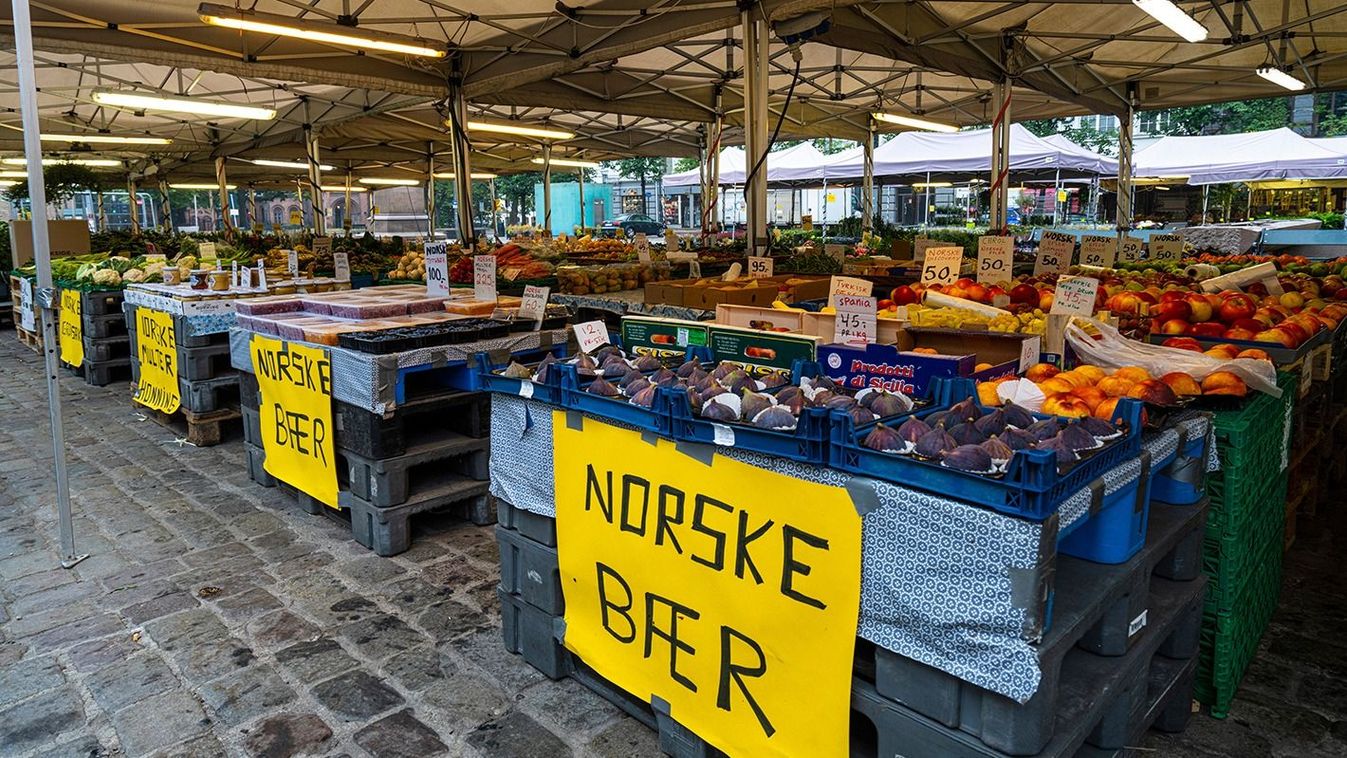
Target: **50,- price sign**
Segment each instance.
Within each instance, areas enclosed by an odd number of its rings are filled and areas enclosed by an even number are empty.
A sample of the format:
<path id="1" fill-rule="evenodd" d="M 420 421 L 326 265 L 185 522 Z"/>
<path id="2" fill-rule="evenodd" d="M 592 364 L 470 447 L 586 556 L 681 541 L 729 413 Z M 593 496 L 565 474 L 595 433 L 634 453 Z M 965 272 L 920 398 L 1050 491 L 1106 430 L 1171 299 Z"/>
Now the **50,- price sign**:
<path id="1" fill-rule="evenodd" d="M 1149 240 L 1150 261 L 1178 261 L 1182 256 L 1184 244 L 1182 236 L 1177 234 L 1152 234 Z"/>
<path id="2" fill-rule="evenodd" d="M 980 284 L 993 284 L 1011 279 L 1012 273 L 1014 238 L 1010 236 L 983 236 L 978 239 L 978 258 L 975 277 Z"/>
<path id="3" fill-rule="evenodd" d="M 1112 268 L 1115 262 L 1116 250 L 1116 240 L 1111 237 L 1092 235 L 1082 236 L 1081 244 L 1080 263 L 1084 265 Z"/>
<path id="4" fill-rule="evenodd" d="M 1071 264 L 1075 246 L 1075 238 L 1070 235 L 1049 231 L 1045 231 L 1039 244 L 1038 254 L 1035 262 L 1034 275 L 1058 273 L 1066 270 Z"/>
<path id="5" fill-rule="evenodd" d="M 927 249 L 923 260 L 921 281 L 922 285 L 941 284 L 952 284 L 959 278 L 962 265 L 963 247 L 933 247 Z"/>
<path id="6" fill-rule="evenodd" d="M 850 295 L 838 295 L 833 299 L 836 309 L 833 342 L 852 344 L 869 344 L 875 341 L 877 330 L 877 303 L 875 298 Z"/>
<path id="7" fill-rule="evenodd" d="M 1140 260 L 1144 242 L 1142 239 L 1128 235 L 1123 235 L 1118 247 L 1118 256 L 1117 261 L 1124 263 L 1134 263 Z"/>

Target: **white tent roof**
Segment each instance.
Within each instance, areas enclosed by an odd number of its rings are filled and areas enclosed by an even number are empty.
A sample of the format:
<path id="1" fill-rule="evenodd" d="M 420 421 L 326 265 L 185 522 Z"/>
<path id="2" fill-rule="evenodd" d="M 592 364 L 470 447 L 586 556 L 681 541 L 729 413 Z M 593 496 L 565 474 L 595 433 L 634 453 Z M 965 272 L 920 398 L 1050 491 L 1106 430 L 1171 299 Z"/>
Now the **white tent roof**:
<path id="1" fill-rule="evenodd" d="M 1195 185 L 1235 182 L 1293 179 L 1326 179 L 1347 177 L 1347 153 L 1333 151 L 1286 128 L 1244 134 L 1164 137 L 1137 153 L 1134 158 L 1134 175 L 1138 177 L 1188 177 L 1188 183 Z"/>
<path id="2" fill-rule="evenodd" d="M 1307 139 L 1310 143 L 1329 150 L 1337 154 L 1347 155 L 1347 136 L 1338 136 L 1340 137 L 1317 138 Z"/>
<path id="3" fill-rule="evenodd" d="M 1040 138 L 1045 142 L 1064 151 L 1077 155 L 1084 159 L 1097 162 L 1099 175 L 1116 175 L 1118 168 L 1118 163 L 1117 159 L 1091 150 L 1070 140 L 1062 134 L 1054 134 Z"/>
<path id="4" fill-rule="evenodd" d="M 816 169 L 827 161 L 827 157 L 813 146 L 811 142 L 806 141 L 787 149 L 767 154 L 767 174 L 769 183 L 792 181 L 795 174 L 806 173 L 812 168 Z M 720 183 L 725 186 L 745 183 L 750 166 L 746 166 L 745 149 L 738 147 L 723 149 L 720 155 Z M 662 182 L 667 187 L 697 185 L 701 181 L 698 169 L 663 176 Z"/>

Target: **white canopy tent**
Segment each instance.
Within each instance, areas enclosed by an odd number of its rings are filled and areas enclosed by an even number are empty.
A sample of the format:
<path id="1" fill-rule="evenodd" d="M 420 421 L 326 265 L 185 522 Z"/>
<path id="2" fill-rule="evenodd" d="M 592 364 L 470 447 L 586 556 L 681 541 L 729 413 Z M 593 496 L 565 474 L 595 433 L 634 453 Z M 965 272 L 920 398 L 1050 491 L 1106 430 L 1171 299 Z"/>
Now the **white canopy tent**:
<path id="1" fill-rule="evenodd" d="M 766 167 L 769 184 L 794 181 L 796 176 L 815 170 L 828 158 L 810 143 L 806 141 L 786 149 L 768 154 Z M 721 185 L 736 185 L 744 183 L 751 168 L 747 164 L 745 150 L 740 147 L 729 147 L 719 152 L 720 164 L 719 179 Z M 661 181 L 665 187 L 681 187 L 698 185 L 701 180 L 700 169 L 694 169 L 687 171 L 665 175 Z"/>
<path id="2" fill-rule="evenodd" d="M 1187 183 L 1192 185 L 1279 180 L 1347 178 L 1347 151 L 1335 151 L 1320 143 L 1325 140 L 1310 140 L 1287 128 L 1240 134 L 1164 137 L 1134 155 L 1134 174 L 1138 177 L 1187 177 Z"/>

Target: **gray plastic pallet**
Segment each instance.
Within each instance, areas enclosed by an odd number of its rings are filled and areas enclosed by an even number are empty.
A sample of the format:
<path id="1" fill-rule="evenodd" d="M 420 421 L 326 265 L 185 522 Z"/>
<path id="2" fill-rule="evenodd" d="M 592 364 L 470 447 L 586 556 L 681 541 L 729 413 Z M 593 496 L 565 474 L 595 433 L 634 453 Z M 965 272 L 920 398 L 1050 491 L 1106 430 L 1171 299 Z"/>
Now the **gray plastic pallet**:
<path id="1" fill-rule="evenodd" d="M 240 409 L 243 421 L 243 432 L 245 442 L 259 448 L 263 447 L 259 410 L 242 403 Z"/>
<path id="2" fill-rule="evenodd" d="M 101 362 L 122 359 L 129 359 L 131 355 L 131 343 L 128 334 L 118 337 L 95 339 L 86 336 L 83 340 L 84 357 L 86 362 Z"/>
<path id="3" fill-rule="evenodd" d="M 406 502 L 420 492 L 434 489 L 443 481 L 464 478 L 481 481 L 489 480 L 489 439 L 475 438 L 440 429 L 436 439 L 409 446 L 402 455 L 380 459 L 371 459 L 346 449 L 340 449 L 339 453 L 347 462 L 352 494 L 378 507 L 389 507 Z"/>
<path id="4" fill-rule="evenodd" d="M 901 755 L 907 758 L 946 758 L 952 756 L 982 756 L 989 758 L 1012 755 L 1073 756 L 1091 737 L 1114 744 L 1125 730 L 1128 737 L 1136 733 L 1135 719 L 1124 731 L 1117 722 L 1123 706 L 1135 713 L 1140 700 L 1136 683 L 1194 663 L 1197 656 L 1179 660 L 1166 658 L 1162 652 L 1195 652 L 1206 580 L 1204 576 L 1185 583 L 1155 577 L 1152 581 L 1149 608 L 1151 630 L 1122 657 L 1097 656 L 1076 648 L 1068 652 L 1062 669 L 1048 742 L 1038 743 L 1035 732 L 1015 732 L 1010 724 L 987 713 L 978 727 L 982 739 L 968 730 L 946 726 L 878 693 L 872 684 L 859 680 L 853 681 L 853 732 L 852 757 Z M 1120 749 L 1125 745 L 1111 744 L 1096 747 L 1107 750 Z M 1119 698 L 1127 698 L 1125 706 L 1119 704 Z"/>
<path id="5" fill-rule="evenodd" d="M 245 452 L 245 462 L 250 480 L 266 488 L 277 487 L 278 481 L 264 469 L 265 454 L 260 445 L 251 444 L 245 439 L 244 448 Z M 245 418 L 245 438 L 247 437 L 246 416 Z"/>
<path id="6" fill-rule="evenodd" d="M 411 545 L 410 517 L 429 512 L 452 512 L 475 524 L 484 524 L 493 522 L 493 510 L 490 501 L 489 482 L 458 479 L 444 482 L 434 490 L 416 495 L 403 504 L 387 507 L 376 506 L 345 491 L 339 493 L 339 501 L 344 517 L 348 515 L 354 539 L 380 556 L 392 556 L 406 551 Z"/>
<path id="7" fill-rule="evenodd" d="M 402 455 L 426 436 L 445 428 L 468 437 L 486 437 L 489 433 L 489 393 L 452 390 L 439 390 L 409 399 L 399 404 L 396 410 L 386 417 L 340 401 L 334 404 L 338 446 L 370 459 L 384 459 Z"/>
<path id="8" fill-rule="evenodd" d="M 556 525 L 555 518 L 534 513 L 517 507 L 497 497 L 497 522 L 500 526 L 517 531 L 529 539 L 550 547 L 556 547 Z"/>
<path id="9" fill-rule="evenodd" d="M 80 367 L 71 369 L 78 375 L 82 376 L 88 385 L 101 387 L 115 382 L 128 381 L 132 380 L 132 363 L 129 357 L 94 362 L 88 360 Z"/>
<path id="10" fill-rule="evenodd" d="M 1037 647 L 1042 678 L 1036 694 L 1024 705 L 971 684 L 941 670 L 863 641 L 858 641 L 858 670 L 879 696 L 953 730 L 961 730 L 995 748 L 1012 754 L 1033 755 L 1052 739 L 1062 701 L 1062 684 L 1073 676 L 1071 665 L 1084 665 L 1076 652 L 1095 657 L 1119 657 L 1153 634 L 1154 611 L 1149 606 L 1153 574 L 1191 580 L 1201 574 L 1190 569 L 1200 562 L 1201 540 L 1207 507 L 1205 501 L 1193 506 L 1171 506 L 1152 502 L 1146 546 L 1126 564 L 1108 565 L 1059 556 L 1056 570 L 1053 624 Z"/>
<path id="11" fill-rule="evenodd" d="M 198 381 L 190 381 L 180 378 L 180 394 L 183 407 L 198 414 L 237 407 L 239 394 L 237 376 L 226 376 Z"/>
<path id="12" fill-rule="evenodd" d="M 238 372 L 231 366 L 229 343 L 213 343 L 202 347 L 187 347 L 179 346 L 177 352 L 179 365 L 178 370 L 180 379 L 193 382 L 221 378 L 228 376 L 236 377 Z"/>
<path id="13" fill-rule="evenodd" d="M 260 387 L 255 374 L 245 371 L 239 371 L 238 374 L 240 390 L 240 402 L 242 406 L 256 409 L 260 407 Z"/>
<path id="14" fill-rule="evenodd" d="M 558 559 L 556 548 L 547 546 L 527 538 L 516 531 L 497 525 L 496 534 L 500 554 L 501 589 L 510 594 L 522 597 L 525 602 L 554 616 L 561 616 L 565 609 L 561 586 Z"/>
<path id="15" fill-rule="evenodd" d="M 82 317 L 82 333 L 85 338 L 102 339 L 125 336 L 129 332 L 125 319 L 119 314 L 92 315 L 85 313 Z"/>
<path id="16" fill-rule="evenodd" d="M 107 315 L 112 314 L 121 315 L 124 299 L 124 290 L 108 290 L 106 291 L 81 291 L 81 314 L 85 316 L 92 315 Z"/>

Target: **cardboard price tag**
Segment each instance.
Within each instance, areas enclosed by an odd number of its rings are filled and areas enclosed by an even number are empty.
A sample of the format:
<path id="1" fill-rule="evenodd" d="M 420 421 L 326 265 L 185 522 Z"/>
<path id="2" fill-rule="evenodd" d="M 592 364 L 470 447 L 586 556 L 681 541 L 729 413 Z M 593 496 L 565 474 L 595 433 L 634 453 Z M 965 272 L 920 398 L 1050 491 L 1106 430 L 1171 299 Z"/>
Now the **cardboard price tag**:
<path id="1" fill-rule="evenodd" d="M 749 279 L 767 278 L 773 276 L 774 266 L 772 258 L 764 256 L 760 257 L 756 256 L 751 256 L 747 258 L 748 268 L 747 274 Z"/>
<path id="2" fill-rule="evenodd" d="M 1065 315 L 1089 317 L 1093 314 L 1099 283 L 1097 278 L 1068 276 L 1059 278 L 1056 285 L 1054 300 L 1050 313 L 1054 315 Z"/>
<path id="3" fill-rule="evenodd" d="M 913 260 L 919 262 L 923 261 L 928 250 L 941 244 L 939 241 L 921 237 L 913 239 Z"/>
<path id="4" fill-rule="evenodd" d="M 1149 261 L 1178 261 L 1182 256 L 1184 244 L 1182 236 L 1177 234 L 1155 234 L 1150 237 L 1149 244 Z"/>
<path id="5" fill-rule="evenodd" d="M 959 278 L 962 265 L 963 247 L 933 247 L 926 250 L 922 266 L 921 284 L 925 285 L 938 284 L 952 284 Z"/>
<path id="6" fill-rule="evenodd" d="M 876 298 L 865 296 L 838 295 L 834 300 L 837 311 L 834 323 L 833 341 L 837 343 L 862 344 L 874 343 L 877 330 Z"/>
<path id="7" fill-rule="evenodd" d="M 23 277 L 20 281 L 20 295 L 21 327 L 30 332 L 36 331 L 36 322 L 34 300 L 33 281 Z"/>
<path id="8" fill-rule="evenodd" d="M 1009 280 L 1012 275 L 1014 244 L 1014 238 L 1010 236 L 982 236 L 978 242 L 978 260 L 976 270 L 977 282 L 984 284 L 992 284 Z"/>
<path id="9" fill-rule="evenodd" d="M 611 342 L 605 323 L 601 319 L 574 325 L 573 330 L 577 338 L 581 352 L 589 353 Z"/>
<path id="10" fill-rule="evenodd" d="M 1096 266 L 1103 268 L 1112 268 L 1115 262 L 1116 252 L 1116 240 L 1110 237 L 1091 235 L 1082 236 L 1079 263 L 1083 265 Z"/>
<path id="11" fill-rule="evenodd" d="M 1038 363 L 1040 359 L 1041 347 L 1041 338 L 1038 334 L 1022 340 L 1018 365 L 1018 373 L 1022 374 L 1030 367 Z"/>
<path id="12" fill-rule="evenodd" d="M 483 301 L 493 301 L 497 299 L 496 286 L 496 257 L 492 255 L 479 255 L 474 257 L 473 263 L 474 279 L 474 298 Z"/>
<path id="13" fill-rule="evenodd" d="M 446 242 L 431 242 L 424 246 L 424 261 L 426 272 L 427 295 L 444 297 L 449 295 L 449 286 Z"/>
<path id="14" fill-rule="evenodd" d="M 535 321 L 541 321 L 544 317 L 546 306 L 550 293 L 550 288 L 530 285 L 526 284 L 519 309 L 519 315 L 521 319 L 531 319 Z"/>
<path id="15" fill-rule="evenodd" d="M 1142 250 L 1144 242 L 1142 239 L 1128 235 L 1124 235 L 1118 247 L 1118 255 L 1117 262 L 1126 263 L 1134 263 L 1140 260 Z"/>
<path id="16" fill-rule="evenodd" d="M 646 233 L 638 233 L 635 235 L 634 246 L 640 263 L 644 264 L 648 264 L 652 262 L 651 255 L 651 249 Z"/>
<path id="17" fill-rule="evenodd" d="M 333 253 L 334 269 L 336 280 L 342 282 L 349 282 L 351 278 L 349 262 L 349 254 L 343 251 Z"/>
<path id="18" fill-rule="evenodd" d="M 332 238 L 329 236 L 313 237 L 312 250 L 316 257 L 321 258 L 331 253 L 332 243 Z"/>
<path id="19" fill-rule="evenodd" d="M 833 303 L 836 296 L 845 295 L 867 297 L 871 295 L 873 288 L 873 283 L 867 280 L 850 277 L 831 276 L 828 303 Z"/>
<path id="20" fill-rule="evenodd" d="M 290 277 L 297 278 L 299 274 L 299 269 L 298 254 L 297 250 L 292 249 L 287 251 L 287 272 Z"/>
<path id="21" fill-rule="evenodd" d="M 812 231 L 813 227 L 813 218 L 811 214 L 803 214 L 801 217 L 801 226 L 803 231 Z"/>
<path id="22" fill-rule="evenodd" d="M 198 248 L 198 261 L 214 260 L 217 256 L 217 247 L 215 242 L 211 241 L 204 241 L 199 243 Z"/>
<path id="23" fill-rule="evenodd" d="M 1069 235 L 1052 232 L 1045 232 L 1039 244 L 1038 254 L 1035 262 L 1034 275 L 1057 273 L 1064 271 L 1070 266 L 1075 248 L 1075 238 Z"/>

